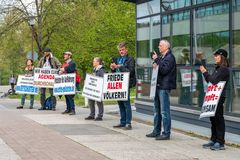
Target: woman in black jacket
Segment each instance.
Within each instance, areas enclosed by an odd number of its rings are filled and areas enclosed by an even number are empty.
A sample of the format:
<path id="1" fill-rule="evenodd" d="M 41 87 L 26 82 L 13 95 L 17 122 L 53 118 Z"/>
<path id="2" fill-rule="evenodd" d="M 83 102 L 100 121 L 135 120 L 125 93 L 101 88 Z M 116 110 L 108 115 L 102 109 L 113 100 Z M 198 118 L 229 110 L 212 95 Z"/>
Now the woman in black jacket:
<path id="1" fill-rule="evenodd" d="M 216 65 L 215 71 L 210 75 L 204 66 L 200 65 L 200 70 L 203 74 L 206 81 L 210 82 L 214 85 L 215 85 L 221 81 L 225 81 L 226 83 L 221 95 L 219 101 L 216 112 L 214 117 L 210 117 L 211 125 L 211 136 L 210 141 L 206 144 L 203 145 L 203 148 L 209 148 L 213 150 L 223 150 L 225 149 L 224 145 L 225 141 L 224 139 L 225 133 L 225 125 L 223 113 L 224 107 L 223 105 L 225 100 L 226 94 L 226 87 L 229 80 L 229 73 L 227 57 L 228 54 L 226 50 L 222 49 L 218 49 L 214 54 L 214 57 Z"/>

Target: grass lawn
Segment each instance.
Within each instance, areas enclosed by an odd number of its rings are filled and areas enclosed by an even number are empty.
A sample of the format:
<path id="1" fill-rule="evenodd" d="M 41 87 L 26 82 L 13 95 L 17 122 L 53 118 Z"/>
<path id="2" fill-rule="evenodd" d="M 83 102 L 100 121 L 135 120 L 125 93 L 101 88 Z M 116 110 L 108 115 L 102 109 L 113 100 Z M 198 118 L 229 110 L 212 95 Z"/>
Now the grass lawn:
<path id="1" fill-rule="evenodd" d="M 75 104 L 78 106 L 82 106 L 80 107 L 84 106 L 85 102 L 84 101 L 85 98 L 82 96 L 81 95 L 79 92 L 77 95 L 76 93 L 75 100 Z M 130 93 L 131 97 L 135 97 L 133 98 L 131 98 L 131 104 L 133 104 L 136 96 L 136 93 L 135 88 L 132 88 L 130 91 Z M 15 95 L 8 95 L 8 98 L 17 99 L 19 99 L 19 103 L 20 103 L 21 95 L 17 94 L 13 94 Z M 117 104 L 117 101 L 104 101 L 104 104 L 107 105 L 113 104 Z M 40 94 L 36 95 L 35 96 L 35 101 L 40 101 Z M 61 99 L 60 99 L 57 95 L 57 101 L 65 101 L 65 99 L 63 95 Z M 27 97 L 25 98 L 29 100 L 30 98 L 29 96 L 25 96 Z M 46 97 L 50 96 L 49 95 L 47 91 Z"/>

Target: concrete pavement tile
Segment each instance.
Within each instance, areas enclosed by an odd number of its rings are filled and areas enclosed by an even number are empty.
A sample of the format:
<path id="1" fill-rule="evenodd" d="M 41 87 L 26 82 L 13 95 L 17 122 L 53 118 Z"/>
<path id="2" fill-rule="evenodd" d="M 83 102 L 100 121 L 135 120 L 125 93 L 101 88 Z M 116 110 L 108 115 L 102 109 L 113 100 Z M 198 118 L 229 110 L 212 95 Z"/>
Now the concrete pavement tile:
<path id="1" fill-rule="evenodd" d="M 21 160 L 21 159 L 17 153 L 11 148 L 0 138 L 0 160 Z"/>
<path id="2" fill-rule="evenodd" d="M 74 116 L 65 115 L 57 114 L 26 114 L 28 115 L 24 115 L 24 116 L 37 122 L 43 125 L 58 124 L 88 124 L 84 121 L 76 121 L 76 118 L 75 120 Z"/>
<path id="3" fill-rule="evenodd" d="M 98 143 L 107 142 L 113 142 L 117 141 L 122 142 L 130 142 L 135 140 L 125 135 L 121 134 L 106 134 L 104 135 L 99 136 L 91 135 L 65 135 L 69 138 L 75 141 L 80 143 L 89 142 L 95 142 L 93 143 L 100 142 Z"/>

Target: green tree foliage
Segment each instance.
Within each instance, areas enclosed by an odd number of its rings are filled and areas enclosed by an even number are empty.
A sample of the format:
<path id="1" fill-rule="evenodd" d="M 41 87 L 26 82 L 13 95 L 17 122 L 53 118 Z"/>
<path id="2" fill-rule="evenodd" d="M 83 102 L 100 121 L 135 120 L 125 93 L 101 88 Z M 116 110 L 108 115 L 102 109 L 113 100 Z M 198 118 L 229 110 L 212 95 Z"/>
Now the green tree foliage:
<path id="1" fill-rule="evenodd" d="M 35 32 L 39 35 L 34 39 L 40 39 L 41 45 L 43 47 L 47 46 L 52 49 L 55 56 L 61 61 L 63 60 L 63 52 L 68 50 L 73 52 L 73 58 L 77 64 L 78 70 L 84 78 L 85 73 L 92 71 L 92 59 L 97 56 L 103 58 L 105 64 L 105 68 L 109 70 L 109 65 L 113 57 L 118 56 L 117 45 L 120 42 L 124 41 L 128 43 L 129 53 L 130 55 L 135 56 L 135 34 L 136 30 L 135 23 L 135 4 L 125 2 L 118 0 L 66 0 L 62 1 L 54 0 L 42 0 L 43 5 L 38 5 L 42 7 L 41 23 L 37 23 L 35 27 Z M 5 69 L 9 75 L 14 71 L 16 74 L 20 73 L 19 69 L 21 69 L 20 65 L 25 63 L 26 54 L 31 48 L 31 31 L 27 23 L 22 23 L 16 28 L 3 34 L 2 35 L 0 49 L 0 56 L 6 54 L 12 54 L 15 58 L 16 62 L 15 68 L 5 67 Z M 0 25 L 0 30 L 1 30 L 8 25 Z M 38 45 L 34 43 L 35 50 L 38 50 Z M 14 56 L 14 53 L 18 54 Z"/>

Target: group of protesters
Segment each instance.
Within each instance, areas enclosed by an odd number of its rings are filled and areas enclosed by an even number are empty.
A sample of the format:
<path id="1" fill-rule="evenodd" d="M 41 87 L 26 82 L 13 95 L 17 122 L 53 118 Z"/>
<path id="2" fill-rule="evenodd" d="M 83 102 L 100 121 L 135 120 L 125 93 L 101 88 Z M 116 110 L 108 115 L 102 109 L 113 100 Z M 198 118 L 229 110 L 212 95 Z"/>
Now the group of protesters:
<path id="1" fill-rule="evenodd" d="M 170 43 L 166 40 L 161 40 L 159 43 L 159 48 L 160 56 L 155 51 L 151 56 L 153 63 L 153 68 L 158 67 L 158 74 L 156 90 L 153 109 L 154 113 L 154 124 L 153 131 L 146 135 L 146 137 L 153 138 L 157 140 L 169 140 L 171 135 L 170 94 L 171 90 L 176 89 L 176 74 L 177 70 L 175 57 L 172 53 Z M 209 142 L 203 145 L 203 148 L 210 148 L 213 150 L 223 150 L 225 141 L 224 142 L 225 127 L 223 113 L 223 104 L 226 96 L 225 92 L 226 88 L 224 87 L 223 91 L 220 97 L 215 116 L 211 117 L 211 130 L 212 134 Z M 129 90 L 136 85 L 135 62 L 134 58 L 128 55 L 128 49 L 126 43 L 122 42 L 117 46 L 119 54 L 118 58 L 113 58 L 111 65 L 110 63 L 111 72 L 130 72 L 129 85 Z M 227 58 L 228 54 L 226 50 L 220 49 L 214 53 L 214 57 L 216 65 L 215 71 L 210 75 L 204 65 L 200 65 L 199 69 L 207 82 L 211 82 L 214 85 L 221 81 L 225 81 L 227 83 L 229 80 L 229 74 Z M 76 64 L 72 59 L 72 53 L 68 51 L 63 53 L 64 60 L 64 64 L 61 64 L 57 58 L 53 56 L 51 50 L 48 48 L 44 48 L 44 57 L 41 58 L 38 65 L 39 68 L 52 69 L 60 69 L 59 74 L 76 73 Z M 118 101 L 118 104 L 120 112 L 120 123 L 112 127 L 116 128 L 122 128 L 126 130 L 132 130 L 132 112 L 130 100 L 130 90 L 129 92 L 127 100 L 122 101 Z M 84 119 L 87 120 L 92 120 L 99 121 L 103 120 L 104 107 L 103 102 L 99 102 L 89 99 L 88 103 L 90 110 L 90 115 Z M 105 71 L 103 65 L 103 60 L 99 57 L 95 57 L 93 60 L 93 75 L 103 77 Z M 75 110 L 74 95 L 65 95 L 66 103 L 66 109 L 62 114 L 76 115 Z M 44 104 L 46 99 L 46 88 L 40 88 L 41 98 L 40 97 L 41 108 L 38 110 L 44 110 L 45 108 Z M 32 76 L 34 67 L 32 60 L 27 60 L 25 70 L 26 74 Z M 50 88 L 49 91 L 53 104 L 56 100 L 53 94 L 53 89 Z M 22 95 L 21 106 L 17 107 L 19 109 L 23 108 L 26 95 Z M 30 105 L 30 109 L 33 109 L 34 97 L 35 96 L 31 95 Z M 95 102 L 98 107 L 98 115 L 95 114 Z M 55 105 L 53 105 L 52 111 L 56 111 Z"/>

